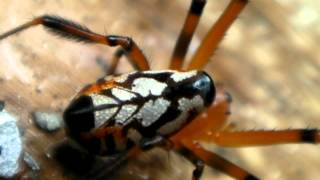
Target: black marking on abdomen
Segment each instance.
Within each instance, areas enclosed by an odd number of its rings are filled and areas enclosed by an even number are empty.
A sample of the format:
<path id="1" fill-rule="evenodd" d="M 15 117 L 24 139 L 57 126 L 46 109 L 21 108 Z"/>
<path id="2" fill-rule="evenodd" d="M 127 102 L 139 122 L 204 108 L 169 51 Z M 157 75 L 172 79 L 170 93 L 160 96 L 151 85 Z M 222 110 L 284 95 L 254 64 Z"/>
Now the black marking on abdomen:
<path id="1" fill-rule="evenodd" d="M 75 138 L 76 141 L 85 148 L 89 152 L 93 154 L 99 154 L 101 150 L 101 142 L 99 138 L 93 138 L 89 140 L 84 140 Z"/>
<path id="2" fill-rule="evenodd" d="M 112 134 L 108 134 L 110 135 L 107 135 L 104 139 L 106 146 L 107 147 L 106 154 L 110 155 L 111 154 L 115 154 L 116 152 L 116 146 L 115 142 L 114 137 Z"/>
<path id="3" fill-rule="evenodd" d="M 67 130 L 67 133 L 72 137 L 77 136 L 83 132 L 87 132 L 94 128 L 94 123 L 93 104 L 92 99 L 88 96 L 82 96 L 78 98 L 73 100 L 69 106 L 65 111 L 63 115 Z"/>

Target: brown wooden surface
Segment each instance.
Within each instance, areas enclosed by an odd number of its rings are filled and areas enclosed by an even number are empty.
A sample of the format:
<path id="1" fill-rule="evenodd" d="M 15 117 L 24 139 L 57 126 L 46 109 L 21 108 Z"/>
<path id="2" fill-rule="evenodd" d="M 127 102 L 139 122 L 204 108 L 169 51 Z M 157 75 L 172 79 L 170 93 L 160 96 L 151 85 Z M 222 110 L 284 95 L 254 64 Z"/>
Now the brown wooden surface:
<path id="1" fill-rule="evenodd" d="M 252 0 L 228 33 L 206 69 L 219 82 L 224 83 L 233 96 L 232 113 L 230 121 L 235 124 L 236 130 L 251 129 L 280 129 L 310 127 L 320 127 L 320 79 L 320 50 L 320 5 L 318 1 L 305 0 L 277 1 L 273 0 Z M 106 48 L 101 46 L 78 44 L 50 36 L 42 28 L 37 27 L 0 42 L 0 81 L 1 85 L 0 98 L 6 101 L 7 110 L 17 115 L 24 130 L 26 150 L 40 162 L 43 170 L 42 177 L 61 177 L 61 171 L 49 160 L 44 160 L 49 148 L 62 138 L 62 132 L 54 134 L 46 134 L 36 128 L 31 119 L 30 112 L 40 109 L 61 110 L 66 106 L 73 95 L 85 84 L 94 81 L 104 73 L 95 61 L 97 57 L 110 59 L 115 48 Z M 86 25 L 96 32 L 131 36 L 141 47 L 150 60 L 153 69 L 166 69 L 176 39 L 181 27 L 189 5 L 189 1 L 149 0 L 131 0 L 121 1 L 117 0 L 59 1 L 53 2 L 38 0 L 24 0 L 0 1 L 0 32 L 7 30 L 36 16 L 46 13 L 55 14 L 72 19 Z M 291 145 L 235 149 L 217 149 L 212 145 L 208 145 L 229 159 L 264 179 L 315 179 L 320 176 L 320 146 L 308 145 Z M 192 165 L 176 155 L 168 156 L 160 150 L 160 157 L 142 155 L 138 161 L 130 163 L 127 169 L 123 171 L 121 178 L 138 179 L 145 176 L 157 179 L 182 179 L 191 176 Z M 195 51 L 205 33 L 226 5 L 227 1 L 217 1 L 209 0 L 191 47 L 191 52 Z M 229 179 L 227 176 L 207 168 L 203 179 Z M 130 71 L 129 65 L 123 61 L 121 72 Z"/>

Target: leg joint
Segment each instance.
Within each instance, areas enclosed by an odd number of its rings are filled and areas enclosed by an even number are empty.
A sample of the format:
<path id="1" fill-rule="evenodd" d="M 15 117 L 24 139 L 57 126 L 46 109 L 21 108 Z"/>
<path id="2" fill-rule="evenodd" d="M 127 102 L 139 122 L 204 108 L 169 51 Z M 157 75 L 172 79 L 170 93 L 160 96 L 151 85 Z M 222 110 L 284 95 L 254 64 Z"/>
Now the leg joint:
<path id="1" fill-rule="evenodd" d="M 134 46 L 134 43 L 132 39 L 133 38 L 127 37 L 118 36 L 114 35 L 109 35 L 111 36 L 107 36 L 106 38 L 110 46 L 115 46 L 120 45 L 124 50 L 128 52 L 131 51 L 132 47 Z"/>

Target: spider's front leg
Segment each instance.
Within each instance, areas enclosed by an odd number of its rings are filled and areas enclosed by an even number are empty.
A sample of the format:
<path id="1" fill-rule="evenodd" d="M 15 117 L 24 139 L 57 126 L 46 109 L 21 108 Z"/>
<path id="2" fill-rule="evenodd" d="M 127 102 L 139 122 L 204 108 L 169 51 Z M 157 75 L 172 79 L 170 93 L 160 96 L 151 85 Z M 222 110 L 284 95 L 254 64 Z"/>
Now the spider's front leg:
<path id="1" fill-rule="evenodd" d="M 43 15 L 32 20 L 15 28 L 8 31 L 0 35 L 0 41 L 5 38 L 37 25 L 42 25 L 55 35 L 72 40 L 77 41 L 89 43 L 95 43 L 102 44 L 110 46 L 120 46 L 125 53 L 123 54 L 127 55 L 130 62 L 137 70 L 150 70 L 149 64 L 145 56 L 135 42 L 131 38 L 122 36 L 110 35 L 105 36 L 96 33 L 92 31 L 86 27 L 74 22 L 57 16 L 47 15 Z"/>

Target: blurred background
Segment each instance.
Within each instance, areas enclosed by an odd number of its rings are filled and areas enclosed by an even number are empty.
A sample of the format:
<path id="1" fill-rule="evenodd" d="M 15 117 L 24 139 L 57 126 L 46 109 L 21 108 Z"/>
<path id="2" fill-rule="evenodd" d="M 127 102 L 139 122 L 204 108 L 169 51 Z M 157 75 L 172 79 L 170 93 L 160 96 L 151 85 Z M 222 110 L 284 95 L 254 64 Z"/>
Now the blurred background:
<path id="1" fill-rule="evenodd" d="M 252 0 L 230 29 L 206 68 L 216 81 L 224 84 L 233 97 L 231 122 L 237 130 L 308 128 L 320 128 L 320 50 L 320 2 L 311 0 Z M 43 157 L 51 146 L 63 138 L 63 132 L 48 134 L 36 128 L 29 113 L 38 110 L 49 110 L 62 112 L 76 92 L 87 83 L 93 82 L 104 74 L 97 60 L 109 60 L 115 49 L 97 45 L 76 43 L 55 37 L 49 34 L 40 27 L 36 27 L 0 42 L 0 100 L 6 101 L 6 109 L 19 117 L 19 123 L 23 129 L 25 148 L 42 166 L 39 176 L 51 179 L 64 176 L 56 165 Z M 24 0 L 0 1 L 0 33 L 42 14 L 54 14 L 68 18 L 85 25 L 96 32 L 104 34 L 113 34 L 130 36 L 137 42 L 151 62 L 152 69 L 167 69 L 171 53 L 189 7 L 191 1 L 179 0 L 96 0 L 78 1 L 68 0 L 62 1 Z M 302 144 L 261 147 L 239 148 L 235 149 L 221 148 L 210 145 L 206 146 L 263 179 L 318 179 L 320 175 L 320 146 Z M 120 172 L 119 179 L 181 179 L 190 178 L 193 166 L 188 162 L 171 152 L 169 156 L 161 150 L 154 150 L 158 153 L 151 152 L 143 155 Z M 229 1 L 217 1 L 209 0 L 206 6 L 198 28 L 191 45 L 189 56 L 194 53 L 204 35 L 222 12 Z M 204 179 L 230 179 L 230 177 L 206 167 Z M 126 61 L 122 61 L 119 72 L 128 72 L 132 70 Z"/>

